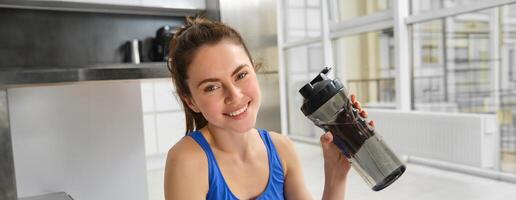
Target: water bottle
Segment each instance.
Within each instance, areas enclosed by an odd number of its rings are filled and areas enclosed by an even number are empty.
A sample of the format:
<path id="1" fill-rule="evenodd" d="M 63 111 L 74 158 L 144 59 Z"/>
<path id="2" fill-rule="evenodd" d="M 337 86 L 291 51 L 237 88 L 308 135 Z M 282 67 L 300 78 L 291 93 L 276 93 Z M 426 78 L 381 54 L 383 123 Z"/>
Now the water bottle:
<path id="1" fill-rule="evenodd" d="M 337 79 L 330 79 L 327 75 L 331 68 L 325 67 L 313 80 L 303 86 L 299 91 L 304 99 L 301 109 L 304 115 L 310 119 L 315 125 L 321 128 L 325 131 L 330 131 L 334 137 L 333 142 L 341 152 L 350 162 L 352 166 L 360 175 L 373 191 L 379 191 L 390 185 L 402 175 L 406 167 L 387 145 L 371 126 L 359 115 L 358 110 L 353 107 L 343 84 Z"/>

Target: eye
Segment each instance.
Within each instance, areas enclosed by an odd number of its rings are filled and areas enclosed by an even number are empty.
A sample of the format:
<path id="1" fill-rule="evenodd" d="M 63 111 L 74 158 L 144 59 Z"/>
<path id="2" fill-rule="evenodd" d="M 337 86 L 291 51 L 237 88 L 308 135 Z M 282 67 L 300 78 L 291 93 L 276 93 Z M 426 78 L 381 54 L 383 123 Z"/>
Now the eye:
<path id="1" fill-rule="evenodd" d="M 245 78 L 247 76 L 248 72 L 244 71 L 244 72 L 238 74 L 237 76 L 237 80 L 239 80 Z"/>
<path id="2" fill-rule="evenodd" d="M 208 86 L 204 88 L 204 92 L 212 92 L 220 87 L 216 86 L 217 85 L 208 85 Z"/>

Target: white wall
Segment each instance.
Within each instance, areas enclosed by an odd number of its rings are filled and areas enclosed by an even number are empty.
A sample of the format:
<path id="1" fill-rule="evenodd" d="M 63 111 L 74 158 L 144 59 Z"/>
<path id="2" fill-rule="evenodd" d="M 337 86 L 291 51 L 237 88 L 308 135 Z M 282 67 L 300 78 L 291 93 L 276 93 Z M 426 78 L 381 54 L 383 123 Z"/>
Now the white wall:
<path id="1" fill-rule="evenodd" d="M 139 81 L 116 81 L 78 84 L 72 85 L 19 88 L 13 88 L 8 90 L 9 109 L 17 184 L 18 196 L 23 197 L 61 191 L 66 192 L 76 199 L 93 200 L 104 199 L 145 200 L 147 196 L 144 138 L 142 120 L 142 112 Z"/>
<path id="2" fill-rule="evenodd" d="M 500 134 L 497 124 L 496 115 L 492 114 L 478 114 L 446 113 L 411 111 L 407 112 L 391 110 L 368 109 L 368 118 L 376 121 L 376 130 L 386 141 L 389 146 L 399 155 L 405 155 L 428 159 L 475 167 L 491 169 L 498 169 L 499 162 L 500 142 Z"/>

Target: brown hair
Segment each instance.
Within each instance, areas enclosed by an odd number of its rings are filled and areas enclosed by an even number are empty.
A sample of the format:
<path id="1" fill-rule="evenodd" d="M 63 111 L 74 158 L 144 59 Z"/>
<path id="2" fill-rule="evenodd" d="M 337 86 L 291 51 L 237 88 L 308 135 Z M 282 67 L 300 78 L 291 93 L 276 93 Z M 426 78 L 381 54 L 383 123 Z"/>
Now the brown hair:
<path id="1" fill-rule="evenodd" d="M 190 109 L 184 99 L 185 98 L 191 98 L 191 93 L 186 82 L 188 78 L 187 73 L 188 66 L 190 65 L 198 49 L 205 45 L 212 45 L 217 43 L 224 39 L 226 39 L 242 46 L 243 47 L 251 62 L 254 65 L 252 58 L 240 34 L 232 28 L 220 22 L 211 21 L 202 17 L 196 17 L 194 18 L 187 18 L 186 25 L 176 30 L 176 32 L 171 40 L 169 47 L 167 66 L 172 76 L 173 84 L 175 85 L 176 91 L 182 102 L 185 114 L 186 126 L 186 133 L 199 129 L 207 125 L 207 121 L 201 113 L 197 113 Z"/>

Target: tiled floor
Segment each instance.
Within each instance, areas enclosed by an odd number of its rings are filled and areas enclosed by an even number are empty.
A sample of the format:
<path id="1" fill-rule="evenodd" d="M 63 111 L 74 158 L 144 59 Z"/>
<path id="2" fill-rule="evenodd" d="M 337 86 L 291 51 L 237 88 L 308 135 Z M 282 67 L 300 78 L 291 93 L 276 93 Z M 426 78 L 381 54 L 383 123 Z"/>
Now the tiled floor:
<path id="1" fill-rule="evenodd" d="M 370 190 L 362 179 L 352 170 L 349 177 L 346 199 L 355 200 L 435 200 L 460 200 L 464 199 L 471 200 L 505 200 L 516 199 L 516 184 L 504 182 L 458 173 L 440 170 L 417 165 L 407 164 L 407 170 L 403 176 L 393 184 L 382 191 L 376 192 Z M 311 193 L 315 199 L 320 199 L 322 195 L 323 183 L 323 167 L 320 147 L 313 145 L 300 143 L 296 143 L 296 147 L 301 158 L 305 175 L 305 180 Z M 151 170 L 148 174 L 150 200 L 163 200 L 163 170 Z"/>
<path id="2" fill-rule="evenodd" d="M 381 191 L 377 192 L 371 191 L 358 174 L 353 169 L 350 173 L 347 190 L 346 199 L 355 200 L 416 200 L 460 200 L 464 199 L 471 200 L 501 200 L 516 199 L 516 184 L 504 182 L 458 173 L 435 169 L 418 165 L 408 164 L 407 170 L 403 176 L 390 186 Z M 323 183 L 323 177 L 321 151 L 319 147 L 312 145 L 296 143 L 297 150 L 303 162 L 305 177 L 308 186 L 315 200 L 320 198 L 322 193 Z"/>

